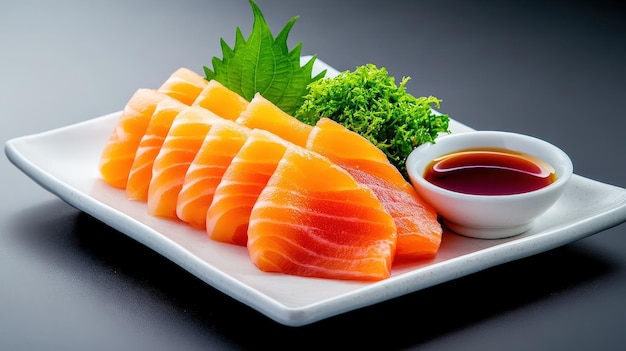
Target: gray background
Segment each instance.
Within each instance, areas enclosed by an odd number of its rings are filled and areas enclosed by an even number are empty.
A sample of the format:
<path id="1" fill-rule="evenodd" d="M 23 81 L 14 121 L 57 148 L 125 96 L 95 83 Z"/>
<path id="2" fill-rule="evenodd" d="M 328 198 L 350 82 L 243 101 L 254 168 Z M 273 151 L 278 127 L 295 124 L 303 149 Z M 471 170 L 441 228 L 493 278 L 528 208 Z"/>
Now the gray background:
<path id="1" fill-rule="evenodd" d="M 36 185 L 2 157 L 0 163 L 0 350 L 180 350 L 286 348 L 353 348 L 443 350 L 617 350 L 626 347 L 626 229 L 623 225 L 551 251 L 514 262 L 305 327 L 293 328 L 281 326 L 217 291 L 136 242 L 71 207 Z M 444 100 L 440 110 L 473 128 L 507 130 L 535 135 L 567 150 L 579 175 L 626 188 L 625 136 L 626 122 L 623 103 L 626 92 L 626 8 L 617 1 L 301 1 L 257 0 L 275 34 L 293 16 L 300 15 L 290 35 L 290 46 L 303 42 L 303 54 L 314 54 L 341 71 L 366 63 L 385 66 L 394 77 L 410 76 L 409 91 L 416 95 L 434 95 Z M 247 37 L 253 20 L 248 1 L 25 1 L 0 3 L 0 141 L 79 122 L 121 109 L 137 87 L 157 87 L 178 67 L 184 66 L 200 72 L 213 56 L 220 56 L 219 37 L 232 44 L 237 25 Z"/>

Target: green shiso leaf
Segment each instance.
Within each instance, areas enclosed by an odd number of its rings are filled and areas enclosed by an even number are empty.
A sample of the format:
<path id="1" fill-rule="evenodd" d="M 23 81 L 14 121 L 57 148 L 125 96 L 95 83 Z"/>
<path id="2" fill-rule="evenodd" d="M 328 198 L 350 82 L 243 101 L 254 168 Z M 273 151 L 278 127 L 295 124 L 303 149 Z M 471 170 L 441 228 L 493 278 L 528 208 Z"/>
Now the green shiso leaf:
<path id="1" fill-rule="evenodd" d="M 435 97 L 415 97 L 406 92 L 406 84 L 410 78 L 404 77 L 400 84 L 396 85 L 394 78 L 389 76 L 385 68 L 378 68 L 372 64 L 356 67 L 355 71 L 346 71 L 333 78 L 325 78 L 311 83 L 303 103 L 294 116 L 303 122 L 313 125 L 323 116 L 336 121 L 353 131 L 363 136 L 383 151 L 391 162 L 407 178 L 405 162 L 410 152 L 416 147 L 427 142 L 433 142 L 440 133 L 448 133 L 449 117 L 445 114 L 436 113 L 431 107 L 439 108 L 441 100 Z"/>
<path id="2" fill-rule="evenodd" d="M 207 80 L 215 79 L 222 84 L 250 101 L 257 92 L 276 105 L 288 114 L 293 115 L 302 103 L 304 97 L 308 92 L 308 85 L 313 82 L 325 76 L 326 70 L 312 77 L 312 69 L 317 56 L 313 56 L 303 67 L 300 62 L 302 43 L 297 44 L 290 52 L 287 43 L 288 35 L 298 17 L 290 19 L 275 39 L 261 11 L 254 1 L 250 0 L 254 18 L 251 34 L 245 39 L 239 27 L 237 27 L 234 48 L 230 47 L 222 37 L 220 41 L 223 58 L 212 57 L 213 70 L 204 65 L 204 70 Z"/>

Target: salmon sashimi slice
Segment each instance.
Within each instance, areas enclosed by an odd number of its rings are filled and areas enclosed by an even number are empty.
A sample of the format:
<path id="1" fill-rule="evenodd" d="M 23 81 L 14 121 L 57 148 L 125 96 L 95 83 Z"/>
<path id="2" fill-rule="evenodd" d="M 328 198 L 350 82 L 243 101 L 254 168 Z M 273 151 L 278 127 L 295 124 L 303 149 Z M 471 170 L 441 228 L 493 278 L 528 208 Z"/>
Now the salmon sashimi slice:
<path id="1" fill-rule="evenodd" d="M 263 189 L 264 189 L 290 143 L 272 133 L 258 129 L 252 129 L 247 140 L 232 160 L 222 177 L 221 181 L 215 190 L 212 202 L 207 212 L 206 219 L 206 228 L 208 236 L 213 240 L 245 246 L 247 245 L 247 234 L 250 215 L 253 207 Z"/>
<path id="2" fill-rule="evenodd" d="M 255 128 L 267 130 L 290 142 L 300 146 L 304 146 L 313 127 L 300 121 L 281 110 L 280 108 L 262 96 L 261 94 L 257 93 L 246 107 L 246 108 L 235 121 L 252 129 Z"/>
<path id="3" fill-rule="evenodd" d="M 171 74 L 165 82 L 157 90 L 176 99 L 187 105 L 192 105 L 193 103 L 208 83 L 206 79 L 195 72 L 185 67 L 181 67 Z"/>
<path id="4" fill-rule="evenodd" d="M 398 234 L 396 256 L 410 258 L 431 258 L 435 256 L 441 244 L 442 228 L 437 219 L 437 214 L 434 208 L 427 203 L 420 197 L 412 186 L 388 160 L 382 151 L 362 136 L 349 130 L 338 123 L 327 118 L 322 118 L 317 123 L 310 134 L 306 147 L 327 157 L 348 171 L 358 182 L 371 188 L 394 219 Z"/>
<path id="5" fill-rule="evenodd" d="M 206 229 L 206 220 L 208 208 L 211 204 L 215 190 L 220 183 L 224 173 L 239 150 L 246 141 L 250 131 L 249 129 L 230 120 L 223 119 L 213 124 L 186 173 L 183 184 L 178 196 L 176 211 L 178 218 L 197 228 Z"/>
<path id="6" fill-rule="evenodd" d="M 160 150 L 175 117 L 188 106 L 170 96 L 158 103 L 152 116 L 145 133 L 140 142 L 131 168 L 128 177 L 126 188 L 126 195 L 128 199 L 134 200 L 147 201 L 149 184 L 152 177 L 152 169 L 154 161 Z"/>
<path id="7" fill-rule="evenodd" d="M 117 188 L 125 188 L 127 183 L 130 170 L 134 161 L 136 152 L 141 140 L 147 129 L 154 111 L 158 103 L 168 96 L 152 89 L 138 89 L 128 101 L 121 114 L 114 130 L 110 136 L 102 152 L 99 165 L 99 171 L 104 181 Z"/>
<path id="8" fill-rule="evenodd" d="M 437 213 L 431 206 L 424 202 L 411 185 L 400 187 L 384 178 L 378 177 L 371 173 L 363 171 L 358 168 L 342 165 L 360 184 L 367 185 L 377 196 L 387 211 L 391 214 L 394 219 L 398 233 L 396 255 L 396 259 L 427 259 L 435 257 L 441 244 L 442 236 L 442 228 L 437 219 Z"/>
<path id="9" fill-rule="evenodd" d="M 391 164 L 384 152 L 360 135 L 360 134 L 350 131 L 342 125 L 328 118 L 321 118 L 313 129 L 307 142 L 306 147 L 322 154 L 337 162 L 357 166 L 362 170 L 386 179 L 391 182 L 402 186 L 408 183 L 396 167 Z"/>
<path id="10" fill-rule="evenodd" d="M 178 195 L 182 187 L 186 173 L 213 124 L 224 119 L 206 109 L 197 106 L 187 108 L 179 113 L 175 118 L 166 136 L 162 146 L 154 161 L 152 171 L 152 177 L 149 185 L 147 203 L 148 211 L 150 215 L 169 218 L 177 218 L 176 210 Z"/>
<path id="11" fill-rule="evenodd" d="M 210 110 L 220 116 L 226 119 L 233 120 L 237 119 L 246 107 L 248 105 L 248 101 L 244 98 L 215 80 L 210 80 L 196 99 L 193 104 L 201 106 Z"/>
<path id="12" fill-rule="evenodd" d="M 396 230 L 394 222 L 371 189 L 356 182 L 350 174 L 323 156 L 300 147 L 290 145 L 257 200 L 251 212 L 248 233 L 248 251 L 253 262 L 263 271 L 313 277 L 356 280 L 381 280 L 390 276 L 396 245 Z"/>

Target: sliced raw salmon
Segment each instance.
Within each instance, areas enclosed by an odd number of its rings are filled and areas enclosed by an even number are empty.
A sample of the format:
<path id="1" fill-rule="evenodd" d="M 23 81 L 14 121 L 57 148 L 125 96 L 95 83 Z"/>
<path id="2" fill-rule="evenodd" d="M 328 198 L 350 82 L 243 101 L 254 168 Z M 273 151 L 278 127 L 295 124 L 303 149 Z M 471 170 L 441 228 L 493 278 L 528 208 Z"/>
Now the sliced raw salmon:
<path id="1" fill-rule="evenodd" d="M 390 276 L 396 243 L 396 229 L 393 219 L 385 210 L 376 196 L 368 187 L 361 185 L 343 169 L 324 157 L 300 147 L 290 146 L 286 151 L 266 186 L 261 193 L 251 212 L 248 233 L 248 249 L 252 261 L 263 271 L 324 278 L 363 280 L 380 280 Z"/>
<path id="2" fill-rule="evenodd" d="M 361 184 L 366 185 L 373 190 L 387 211 L 393 216 L 398 233 L 396 258 L 411 259 L 426 259 L 435 257 L 440 247 L 442 236 L 442 226 L 437 220 L 437 213 L 432 207 L 422 200 L 411 185 L 400 187 L 386 179 L 361 170 L 357 167 L 352 167 L 345 165 L 341 165 Z"/>
<path id="3" fill-rule="evenodd" d="M 300 146 L 304 146 L 313 127 L 302 122 L 291 116 L 283 111 L 277 106 L 262 96 L 258 92 L 246 107 L 246 108 L 236 120 L 237 122 L 250 128 L 255 128 L 267 130 L 290 142 Z"/>
<path id="4" fill-rule="evenodd" d="M 157 104 L 168 96 L 151 89 L 138 89 L 128 101 L 120 116 L 116 126 L 109 138 L 102 152 L 99 165 L 100 174 L 105 181 L 111 185 L 118 188 L 125 188 L 127 183 L 129 173 L 133 163 L 137 149 L 140 143 L 141 139 L 145 133 Z"/>
<path id="5" fill-rule="evenodd" d="M 244 98 L 215 80 L 210 80 L 196 99 L 193 104 L 201 106 L 210 110 L 220 116 L 227 119 L 232 120 L 237 119 L 249 102 Z"/>
<path id="6" fill-rule="evenodd" d="M 195 72 L 185 67 L 181 67 L 171 74 L 169 78 L 159 87 L 158 91 L 166 94 L 188 105 L 192 104 L 208 83 L 206 79 Z"/>
<path id="7" fill-rule="evenodd" d="M 349 130 L 338 123 L 327 118 L 321 118 L 313 129 L 307 144 L 307 148 L 322 154 L 349 172 L 358 182 L 371 188 L 394 219 L 398 231 L 397 248 L 396 255 L 401 257 L 418 258 L 429 258 L 435 256 L 440 246 L 442 233 L 441 225 L 437 220 L 437 214 L 434 208 L 421 199 L 412 186 L 403 177 L 396 167 L 391 164 L 383 153 L 374 145 L 360 135 Z"/>
<path id="8" fill-rule="evenodd" d="M 149 214 L 156 216 L 171 218 L 177 218 L 176 211 L 178 195 L 182 187 L 187 170 L 195 157 L 212 125 L 224 119 L 201 107 L 197 106 L 185 109 L 176 116 L 172 124 L 160 150 L 153 163 L 152 176 L 149 186 L 147 204 Z"/>
<path id="9" fill-rule="evenodd" d="M 215 190 L 212 202 L 206 214 L 206 229 L 209 237 L 215 240 L 245 246 L 247 245 L 247 233 L 250 214 L 257 199 L 269 180 L 290 143 L 269 132 L 254 128 L 250 133 L 246 141 L 232 160 L 222 177 L 221 181 Z"/>
<path id="10" fill-rule="evenodd" d="M 222 180 L 222 176 L 235 156 L 247 139 L 250 130 L 230 120 L 223 119 L 213 124 L 186 173 L 183 184 L 178 196 L 176 213 L 180 219 L 195 227 L 205 229 L 206 218 L 208 209 L 212 201 L 215 190 Z"/>
<path id="11" fill-rule="evenodd" d="M 181 102 L 168 96 L 167 98 L 158 103 L 148 125 L 147 129 L 138 146 L 132 166 L 130 170 L 126 187 L 126 195 L 128 199 L 146 201 L 148 196 L 148 189 L 152 174 L 153 163 L 161 148 L 164 140 L 174 119 L 180 112 L 189 107 Z"/>
<path id="12" fill-rule="evenodd" d="M 360 169 L 386 179 L 391 182 L 402 186 L 408 183 L 396 167 L 391 164 L 384 152 L 363 137 L 357 133 L 350 131 L 342 125 L 328 118 L 321 118 L 312 130 L 306 143 L 306 147 L 315 151 L 323 154 L 331 159 L 346 165 L 356 166 Z"/>

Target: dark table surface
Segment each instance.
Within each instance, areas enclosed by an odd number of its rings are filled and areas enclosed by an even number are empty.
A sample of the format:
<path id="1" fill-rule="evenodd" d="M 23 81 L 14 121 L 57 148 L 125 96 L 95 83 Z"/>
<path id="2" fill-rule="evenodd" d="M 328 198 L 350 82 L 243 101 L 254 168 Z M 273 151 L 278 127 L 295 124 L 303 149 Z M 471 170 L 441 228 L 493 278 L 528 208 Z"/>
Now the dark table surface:
<path id="1" fill-rule="evenodd" d="M 626 343 L 626 227 L 621 225 L 547 252 L 502 265 L 372 306 L 298 328 L 282 326 L 200 281 L 165 258 L 67 204 L 34 183 L 3 157 L 0 161 L 2 184 L 0 191 L 0 350 L 174 350 L 304 348 L 462 350 L 624 350 Z M 626 89 L 626 8 L 617 1 L 301 1 L 257 0 L 260 7 L 275 33 L 293 16 L 300 15 L 289 37 L 290 45 L 303 42 L 303 54 L 313 54 L 342 71 L 368 62 L 387 67 L 393 77 L 411 76 L 408 90 L 415 95 L 435 95 L 443 100 L 441 111 L 476 129 L 508 130 L 537 136 L 560 146 L 572 157 L 576 174 L 626 188 L 626 116 L 623 105 Z M 201 72 L 212 56 L 220 56 L 219 37 L 232 44 L 237 25 L 247 37 L 253 19 L 248 1 L 28 1 L 4 1 L 0 6 L 0 138 L 4 144 L 9 139 L 79 122 L 121 109 L 137 87 L 156 87 L 178 67 L 184 66 Z"/>

